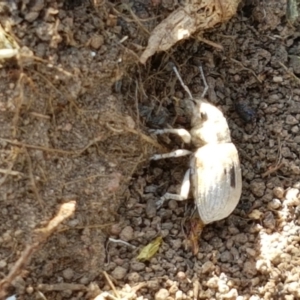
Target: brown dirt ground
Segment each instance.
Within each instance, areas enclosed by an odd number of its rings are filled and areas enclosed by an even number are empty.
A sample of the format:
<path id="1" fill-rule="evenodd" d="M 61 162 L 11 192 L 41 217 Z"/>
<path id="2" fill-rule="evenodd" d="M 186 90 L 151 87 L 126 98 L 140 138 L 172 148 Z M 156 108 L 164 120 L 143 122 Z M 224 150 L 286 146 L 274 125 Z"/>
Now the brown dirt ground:
<path id="1" fill-rule="evenodd" d="M 7 290 L 7 296 L 16 295 L 17 299 L 93 299 L 98 295 L 98 299 L 252 299 L 300 299 L 299 205 L 300 173 L 299 143 L 300 100 L 299 35 L 296 25 L 292 26 L 286 19 L 286 0 L 242 1 L 237 14 L 230 22 L 181 42 L 166 53 L 157 54 L 142 67 L 137 61 L 153 28 L 180 4 L 175 1 L 95 1 L 17 0 L 0 3 L 0 23 L 6 31 L 8 45 L 15 41 L 21 48 L 22 57 L 1 61 L 0 70 L 0 280 L 11 271 L 27 246 L 38 244 L 30 262 L 18 268 L 19 273 Z M 228 219 L 206 226 L 200 240 L 200 250 L 196 257 L 185 246 L 185 236 L 182 226 L 186 216 L 187 204 L 170 201 L 157 211 L 155 201 L 167 191 L 177 192 L 186 168 L 187 159 L 173 159 L 149 162 L 150 155 L 181 147 L 181 142 L 173 136 L 155 138 L 148 129 L 171 126 L 188 128 L 189 120 L 185 110 L 185 93 L 169 67 L 169 61 L 174 62 L 194 95 L 202 92 L 203 86 L 196 63 L 201 61 L 209 86 L 208 99 L 219 107 L 227 117 L 233 141 L 239 150 L 243 174 L 243 195 L 237 208 Z M 62 203 L 76 201 L 76 211 L 47 238 L 37 238 L 36 229 L 45 227 L 56 214 Z M 158 252 L 149 262 L 136 261 L 137 251 L 160 235 L 164 238 Z M 246 124 L 234 108 L 238 104 L 246 108 L 247 112 L 255 111 L 256 117 Z M 199 42 L 204 38 L 224 48 Z M 131 244 L 127 245 L 107 238 L 119 239 Z M 115 297 L 105 295 L 106 291 Z"/>

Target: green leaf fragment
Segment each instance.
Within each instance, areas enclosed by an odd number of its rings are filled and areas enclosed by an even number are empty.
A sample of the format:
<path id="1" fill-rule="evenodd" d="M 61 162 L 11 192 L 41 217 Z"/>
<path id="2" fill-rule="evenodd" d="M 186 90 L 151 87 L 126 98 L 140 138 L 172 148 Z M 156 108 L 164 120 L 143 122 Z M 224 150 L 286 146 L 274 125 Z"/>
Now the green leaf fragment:
<path id="1" fill-rule="evenodd" d="M 137 257 L 137 260 L 143 261 L 150 260 L 157 252 L 162 242 L 162 237 L 160 236 L 158 237 L 152 241 L 142 249 L 140 253 Z"/>

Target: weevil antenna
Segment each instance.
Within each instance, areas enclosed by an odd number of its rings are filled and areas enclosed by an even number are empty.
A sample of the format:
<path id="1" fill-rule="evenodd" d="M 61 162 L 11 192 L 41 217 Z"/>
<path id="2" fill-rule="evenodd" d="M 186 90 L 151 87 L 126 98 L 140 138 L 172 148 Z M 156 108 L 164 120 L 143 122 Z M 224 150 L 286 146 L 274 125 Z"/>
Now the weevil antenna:
<path id="1" fill-rule="evenodd" d="M 203 70 L 202 66 L 199 66 L 200 71 L 201 75 L 204 85 L 204 90 L 201 96 L 201 98 L 205 98 L 203 97 L 205 96 L 207 92 L 209 87 L 206 80 Z"/>
<path id="2" fill-rule="evenodd" d="M 192 101 L 193 99 L 193 97 L 189 89 L 184 83 L 175 65 L 172 66 L 174 67 L 172 67 L 177 77 L 181 84 L 181 85 L 187 93 Z"/>

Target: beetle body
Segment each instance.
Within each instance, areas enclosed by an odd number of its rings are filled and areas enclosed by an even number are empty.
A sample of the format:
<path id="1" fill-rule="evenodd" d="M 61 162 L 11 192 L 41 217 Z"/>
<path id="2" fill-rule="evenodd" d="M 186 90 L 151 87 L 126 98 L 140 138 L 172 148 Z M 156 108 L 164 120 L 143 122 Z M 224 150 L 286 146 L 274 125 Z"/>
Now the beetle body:
<path id="1" fill-rule="evenodd" d="M 241 195 L 242 182 L 241 181 L 241 172 L 237 150 L 233 143 L 224 143 L 220 144 L 209 144 L 197 149 L 191 160 L 190 167 L 192 169 L 191 176 L 193 192 L 193 197 L 203 224 L 206 224 L 223 219 L 230 215 L 237 205 Z"/>
<path id="2" fill-rule="evenodd" d="M 215 106 L 210 103 L 202 97 L 191 99 L 192 105 L 191 128 L 189 132 L 184 129 L 166 129 L 152 131 L 157 134 L 168 133 L 174 133 L 179 135 L 185 143 L 191 143 L 196 147 L 196 151 L 193 153 L 187 150 L 178 150 L 165 154 L 152 156 L 154 160 L 170 157 L 176 157 L 186 155 L 191 155 L 190 166 L 184 177 L 180 194 L 165 193 L 158 202 L 160 206 L 165 200 L 172 199 L 181 201 L 188 198 L 190 186 L 191 187 L 194 200 L 201 220 L 198 227 L 198 232 L 193 231 L 191 240 L 195 240 L 195 236 L 198 235 L 204 225 L 223 219 L 229 216 L 236 207 L 239 201 L 242 190 L 242 182 L 241 169 L 237 150 L 235 146 L 231 141 L 230 132 L 227 121 L 222 112 Z M 188 89 L 182 82 L 181 77 L 178 77 L 185 89 Z"/>
<path id="3" fill-rule="evenodd" d="M 155 160 L 170 157 L 176 157 L 186 155 L 191 155 L 190 167 L 185 176 L 182 187 L 180 195 L 166 193 L 159 202 L 159 206 L 166 200 L 170 199 L 181 200 L 186 200 L 188 197 L 190 185 L 193 190 L 193 197 L 203 224 L 207 224 L 219 220 L 226 218 L 234 210 L 238 203 L 241 195 L 242 187 L 242 181 L 240 164 L 237 150 L 235 146 L 231 141 L 229 128 L 226 119 L 221 111 L 216 107 L 205 100 L 200 98 L 195 100 L 191 123 L 192 127 L 189 133 L 186 129 L 167 129 L 153 131 L 158 134 L 167 133 L 175 133 L 181 136 L 185 143 L 191 142 L 198 149 L 193 153 L 186 150 L 177 150 L 170 153 L 160 155 L 156 155 L 151 159 Z"/>

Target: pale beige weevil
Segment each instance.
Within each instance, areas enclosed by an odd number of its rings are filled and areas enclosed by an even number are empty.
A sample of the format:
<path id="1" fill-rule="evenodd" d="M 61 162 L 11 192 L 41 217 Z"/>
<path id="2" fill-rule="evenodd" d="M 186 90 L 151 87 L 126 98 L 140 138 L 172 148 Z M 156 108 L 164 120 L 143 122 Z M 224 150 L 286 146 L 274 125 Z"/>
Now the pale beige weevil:
<path id="1" fill-rule="evenodd" d="M 194 200 L 201 220 L 197 226 L 196 232 L 197 236 L 191 237 L 198 239 L 199 233 L 205 225 L 228 217 L 236 207 L 240 199 L 242 188 L 242 181 L 241 170 L 238 153 L 235 145 L 231 142 L 230 131 L 226 119 L 221 111 L 215 106 L 209 103 L 204 97 L 208 88 L 201 66 L 200 69 L 202 78 L 205 85 L 205 89 L 200 98 L 193 98 L 189 90 L 183 81 L 175 66 L 173 66 L 174 71 L 184 89 L 185 89 L 193 103 L 193 114 L 191 120 L 191 128 L 190 132 L 184 129 L 169 129 L 153 130 L 152 132 L 156 134 L 171 133 L 179 135 L 185 143 L 191 143 L 197 148 L 194 153 L 190 151 L 182 149 L 168 153 L 155 155 L 150 159 L 155 160 L 172 157 L 176 157 L 190 155 L 190 166 L 185 174 L 181 188 L 180 194 L 175 194 L 165 193 L 158 202 L 158 206 L 162 205 L 164 201 L 171 199 L 182 201 L 188 198 L 190 187 L 191 185 Z"/>

